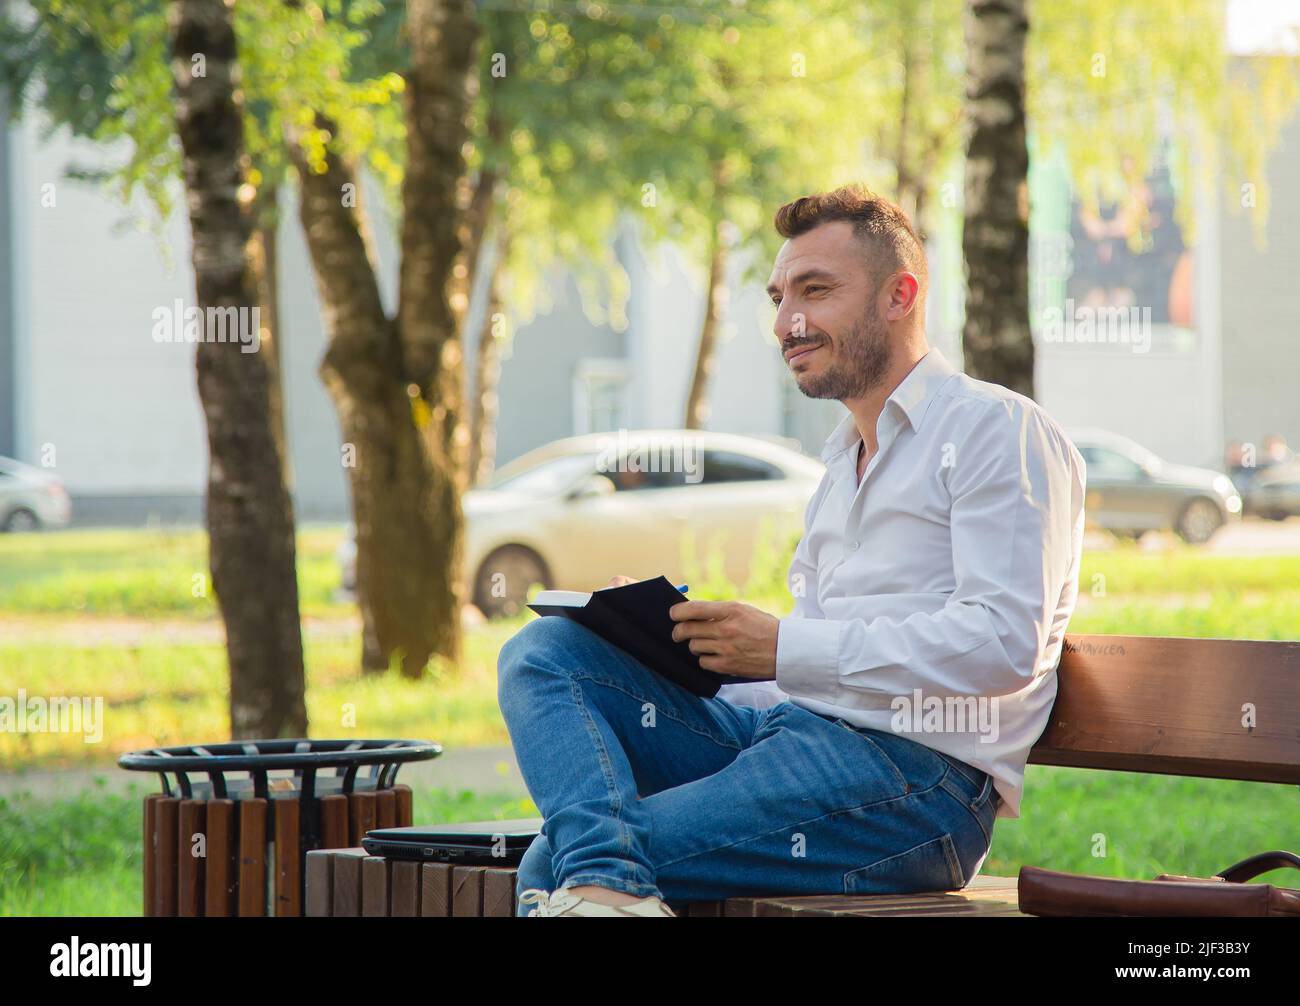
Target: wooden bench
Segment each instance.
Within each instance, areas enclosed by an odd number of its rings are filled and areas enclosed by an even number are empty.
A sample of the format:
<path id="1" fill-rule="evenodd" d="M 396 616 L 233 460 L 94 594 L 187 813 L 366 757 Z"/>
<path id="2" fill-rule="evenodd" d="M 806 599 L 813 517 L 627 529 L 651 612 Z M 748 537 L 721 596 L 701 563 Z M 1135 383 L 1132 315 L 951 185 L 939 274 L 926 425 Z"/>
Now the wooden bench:
<path id="1" fill-rule="evenodd" d="M 1300 785 L 1300 642 L 1279 642 L 1070 634 L 1058 670 L 1058 694 L 1049 723 L 1028 759 L 1037 764 Z M 352 849 L 308 853 L 305 914 L 323 916 L 510 916 L 514 914 L 514 870 L 392 862 Z M 1018 916 L 1017 878 L 980 875 L 961 891 L 857 897 L 839 895 L 739 899 L 685 906 L 686 916 Z"/>

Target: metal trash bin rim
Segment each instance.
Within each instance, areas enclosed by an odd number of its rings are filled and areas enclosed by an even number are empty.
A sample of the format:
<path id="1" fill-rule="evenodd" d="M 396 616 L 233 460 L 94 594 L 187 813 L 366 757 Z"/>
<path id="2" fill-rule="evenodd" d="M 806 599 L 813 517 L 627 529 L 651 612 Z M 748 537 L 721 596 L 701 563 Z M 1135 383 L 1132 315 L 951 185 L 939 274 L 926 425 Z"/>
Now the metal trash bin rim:
<path id="1" fill-rule="evenodd" d="M 309 739 L 301 738 L 237 741 L 212 744 L 146 749 L 121 755 L 117 764 L 125 770 L 158 773 L 166 797 L 174 793 L 168 775 L 176 775 L 176 786 L 185 800 L 196 796 L 189 775 L 207 775 L 213 799 L 238 798 L 248 785 L 224 778 L 227 772 L 248 772 L 252 782 L 252 797 L 265 799 L 269 798 L 268 771 L 291 769 L 299 785 L 293 793 L 309 800 L 318 795 L 318 777 L 322 770 L 333 768 L 339 783 L 323 787 L 333 792 L 347 794 L 359 790 L 391 788 L 402 763 L 430 760 L 442 754 L 442 745 L 429 741 L 401 739 Z M 369 766 L 369 776 L 358 778 L 358 769 Z"/>

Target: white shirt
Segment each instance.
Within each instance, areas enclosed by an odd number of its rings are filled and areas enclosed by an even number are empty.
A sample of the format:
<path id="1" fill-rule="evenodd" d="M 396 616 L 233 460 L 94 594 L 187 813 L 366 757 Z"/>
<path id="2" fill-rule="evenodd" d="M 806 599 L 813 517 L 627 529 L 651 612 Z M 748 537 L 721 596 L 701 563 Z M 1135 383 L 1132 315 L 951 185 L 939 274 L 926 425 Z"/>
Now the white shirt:
<path id="1" fill-rule="evenodd" d="M 723 686 L 718 696 L 737 705 L 765 707 L 786 700 L 855 725 L 902 734 L 991 774 L 1003 802 L 997 816 L 1018 818 L 1027 756 L 1046 725 L 1057 690 L 1056 673 L 1066 626 L 1075 605 L 1083 534 L 1084 462 L 1057 424 L 1032 399 L 962 374 L 932 347 L 890 395 L 877 423 L 878 449 L 856 485 L 860 437 L 849 414 L 829 437 L 822 455 L 828 469 L 806 508 L 804 533 L 789 569 L 795 610 L 779 624 L 775 680 Z"/>

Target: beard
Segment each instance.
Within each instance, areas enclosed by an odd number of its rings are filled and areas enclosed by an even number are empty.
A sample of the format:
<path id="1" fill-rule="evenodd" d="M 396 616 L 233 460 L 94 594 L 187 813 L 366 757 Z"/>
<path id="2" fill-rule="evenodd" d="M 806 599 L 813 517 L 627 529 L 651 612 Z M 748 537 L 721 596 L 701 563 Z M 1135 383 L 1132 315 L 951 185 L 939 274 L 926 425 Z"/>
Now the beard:
<path id="1" fill-rule="evenodd" d="M 808 398 L 846 400 L 861 398 L 884 379 L 892 361 L 893 349 L 885 327 L 869 309 L 853 326 L 847 337 L 838 342 L 832 352 L 829 364 L 822 373 L 803 377 L 796 373 L 795 380 L 801 392 Z M 799 342 L 813 341 L 806 338 Z"/>

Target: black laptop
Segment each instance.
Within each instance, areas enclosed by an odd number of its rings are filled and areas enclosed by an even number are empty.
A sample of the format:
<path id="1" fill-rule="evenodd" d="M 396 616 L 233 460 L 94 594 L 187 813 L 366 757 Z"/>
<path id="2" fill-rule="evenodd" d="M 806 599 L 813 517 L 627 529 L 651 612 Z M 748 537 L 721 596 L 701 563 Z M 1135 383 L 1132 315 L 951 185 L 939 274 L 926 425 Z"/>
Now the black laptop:
<path id="1" fill-rule="evenodd" d="M 371 830 L 362 839 L 362 847 L 372 855 L 392 859 L 508 867 L 517 866 L 526 850 L 539 833 L 542 825 L 542 818 L 523 819 L 390 828 Z"/>

